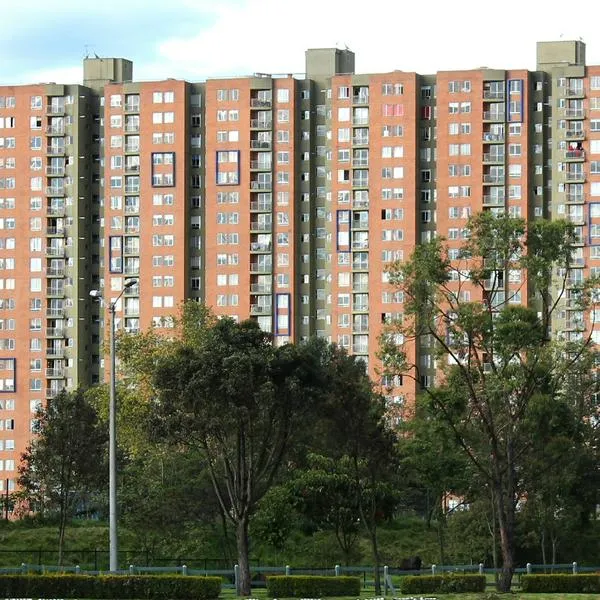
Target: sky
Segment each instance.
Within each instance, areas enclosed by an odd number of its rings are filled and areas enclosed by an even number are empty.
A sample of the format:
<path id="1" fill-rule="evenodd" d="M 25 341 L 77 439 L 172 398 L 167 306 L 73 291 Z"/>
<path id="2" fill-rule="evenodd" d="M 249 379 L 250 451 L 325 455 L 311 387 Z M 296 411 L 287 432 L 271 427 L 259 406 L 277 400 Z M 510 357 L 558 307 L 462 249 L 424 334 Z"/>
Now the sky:
<path id="1" fill-rule="evenodd" d="M 0 84 L 51 82 L 78 83 L 82 78 L 82 60 L 85 56 L 120 57 L 134 60 L 134 80 L 174 78 L 197 81 L 212 77 L 266 73 L 303 73 L 306 48 L 329 47 L 349 48 L 356 53 L 356 72 L 415 71 L 419 73 L 487 67 L 535 69 L 536 41 L 583 39 L 587 45 L 587 64 L 600 64 L 600 38 L 597 34 L 600 6 L 598 0 L 580 0 L 573 6 L 565 0 L 527 0 L 506 3 L 463 0 L 299 0 L 98 0 L 0 0 Z"/>

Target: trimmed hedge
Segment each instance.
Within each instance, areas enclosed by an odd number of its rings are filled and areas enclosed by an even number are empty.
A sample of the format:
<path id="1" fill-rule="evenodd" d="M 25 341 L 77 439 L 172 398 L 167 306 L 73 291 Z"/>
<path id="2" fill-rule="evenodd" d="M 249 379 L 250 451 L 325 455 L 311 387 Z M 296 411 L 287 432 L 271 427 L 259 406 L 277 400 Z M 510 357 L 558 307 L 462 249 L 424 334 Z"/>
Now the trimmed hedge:
<path id="1" fill-rule="evenodd" d="M 485 592 L 486 580 L 485 575 L 466 575 L 449 573 L 447 574 L 438 575 L 406 576 L 401 578 L 400 589 L 402 594 L 419 594 L 442 593 L 468 593 Z"/>
<path id="2" fill-rule="evenodd" d="M 221 589 L 221 579 L 217 577 L 210 577 L 158 575 L 133 575 L 129 576 L 115 575 L 101 575 L 97 576 L 64 574 L 32 575 L 12 574 L 8 575 L 0 575 L 0 597 L 9 598 L 74 598 L 140 600 L 213 600 L 219 597 Z"/>
<path id="3" fill-rule="evenodd" d="M 600 594 L 600 574 L 543 574 L 539 575 L 525 574 L 521 578 L 521 587 L 523 592 L 536 593 L 540 592 L 551 593 L 593 593 Z"/>
<path id="4" fill-rule="evenodd" d="M 332 596 L 360 596 L 361 582 L 359 577 L 339 576 L 267 576 L 267 595 L 271 597 L 298 598 L 316 598 Z"/>

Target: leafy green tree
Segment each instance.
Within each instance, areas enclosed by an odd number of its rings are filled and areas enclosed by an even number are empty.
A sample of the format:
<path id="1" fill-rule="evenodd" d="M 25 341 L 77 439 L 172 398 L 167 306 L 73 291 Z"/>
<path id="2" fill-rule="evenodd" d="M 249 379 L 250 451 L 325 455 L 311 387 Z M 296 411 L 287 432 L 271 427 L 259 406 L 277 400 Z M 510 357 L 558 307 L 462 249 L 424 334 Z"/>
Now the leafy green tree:
<path id="1" fill-rule="evenodd" d="M 472 218 L 468 225 L 470 236 L 460 249 L 459 259 L 450 258 L 447 245 L 439 238 L 416 247 L 408 262 L 394 265 L 390 272 L 391 282 L 404 292 L 404 321 L 395 325 L 407 339 L 418 343 L 426 336 L 433 341 L 443 373 L 433 386 L 424 390 L 435 409 L 451 429 L 455 439 L 493 494 L 502 558 L 499 590 L 509 591 L 515 566 L 515 526 L 518 505 L 526 493 L 523 478 L 524 466 L 547 440 L 545 430 L 539 429 L 532 440 L 530 424 L 539 402 L 556 399 L 564 392 L 568 376 L 582 373 L 588 365 L 584 358 L 590 339 L 581 335 L 581 341 L 553 340 L 549 332 L 555 311 L 566 296 L 584 312 L 594 296 L 571 280 L 575 247 L 574 227 L 563 221 L 534 221 L 529 223 L 504 215 L 498 216 L 485 212 Z M 419 365 L 410 364 L 404 349 L 394 344 L 391 335 L 382 338 L 382 354 L 387 372 L 404 374 L 420 381 Z M 530 307 L 511 304 L 512 295 L 517 291 L 530 300 Z M 514 272 L 521 276 L 522 283 L 508 288 L 504 284 Z M 467 301 L 461 292 L 467 288 L 475 301 Z"/>
<path id="2" fill-rule="evenodd" d="M 248 321 L 238 324 L 229 319 L 205 321 L 198 326 L 183 319 L 180 334 L 173 340 L 169 349 L 157 356 L 152 368 L 152 386 L 156 394 L 153 406 L 155 436 L 182 450 L 195 450 L 203 457 L 202 467 L 207 469 L 216 498 L 224 513 L 234 526 L 240 575 L 240 594 L 250 594 L 250 577 L 248 555 L 248 534 L 249 522 L 260 500 L 273 485 L 295 433 L 310 416 L 325 382 L 322 365 L 325 343 L 317 339 L 302 346 L 287 345 L 274 348 L 270 335 L 260 330 L 255 322 Z"/>
<path id="3" fill-rule="evenodd" d="M 105 468 L 107 429 L 99 426 L 97 414 L 82 389 L 71 392 L 62 391 L 37 413 L 35 436 L 22 455 L 18 481 L 24 498 L 36 509 L 57 512 L 59 521 L 58 542 L 59 564 L 62 564 L 65 531 L 69 520 L 92 493 L 101 489 L 105 483 L 107 469 Z"/>

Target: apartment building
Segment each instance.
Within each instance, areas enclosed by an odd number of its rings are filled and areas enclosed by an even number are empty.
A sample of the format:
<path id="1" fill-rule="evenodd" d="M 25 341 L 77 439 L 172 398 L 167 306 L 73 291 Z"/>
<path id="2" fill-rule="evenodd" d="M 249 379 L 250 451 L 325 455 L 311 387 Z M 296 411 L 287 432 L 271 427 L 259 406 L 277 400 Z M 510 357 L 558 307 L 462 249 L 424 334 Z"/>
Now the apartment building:
<path id="1" fill-rule="evenodd" d="M 378 382 L 377 342 L 387 322 L 402 317 L 403 296 L 388 284 L 386 265 L 408 257 L 416 244 L 443 234 L 454 253 L 465 236 L 468 216 L 482 210 L 534 219 L 568 218 L 576 224 L 580 244 L 569 282 L 600 273 L 600 66 L 585 66 L 585 45 L 579 41 L 539 42 L 536 71 L 482 68 L 423 75 L 411 72 L 356 74 L 353 52 L 331 48 L 307 50 L 305 74 L 265 74 L 191 82 L 174 79 L 136 83 L 131 62 L 120 58 L 84 59 L 83 85 L 51 83 L 0 87 L 0 491 L 14 488 L 19 457 L 30 437 L 34 411 L 64 388 L 92 385 L 104 379 L 104 344 L 107 305 L 119 296 L 128 277 L 138 280 L 116 303 L 116 326 L 128 333 L 151 327 L 169 333 L 178 304 L 189 297 L 206 303 L 218 314 L 255 319 L 279 344 L 319 334 L 362 358 Z M 420 370 L 420 381 L 399 378 L 381 381 L 395 417 L 405 417 L 420 386 L 433 385 L 437 364 L 426 339 L 420 347 L 399 338 Z M 483 294 L 460 279 L 460 270 L 454 283 L 465 300 L 529 302 L 525 272 L 495 273 Z M 569 291 L 553 326 L 553 332 L 576 340 L 586 323 Z M 102 305 L 89 297 L 90 289 L 103 289 Z"/>

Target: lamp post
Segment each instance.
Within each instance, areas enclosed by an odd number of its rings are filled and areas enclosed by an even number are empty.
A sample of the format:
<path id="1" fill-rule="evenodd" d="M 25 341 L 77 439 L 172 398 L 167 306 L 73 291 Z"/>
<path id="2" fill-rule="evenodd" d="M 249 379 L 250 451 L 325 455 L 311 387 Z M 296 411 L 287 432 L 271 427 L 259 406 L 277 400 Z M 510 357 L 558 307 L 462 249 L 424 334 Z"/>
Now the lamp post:
<path id="1" fill-rule="evenodd" d="M 139 282 L 136 277 L 125 280 L 122 290 L 115 300 L 111 302 L 108 307 L 110 315 L 110 361 L 111 365 L 110 380 L 109 415 L 109 568 L 110 572 L 116 572 L 118 568 L 118 554 L 117 477 L 116 456 L 117 452 L 116 419 L 116 372 L 115 317 L 116 305 L 127 289 L 131 288 Z M 95 298 L 102 298 L 101 290 L 91 290 L 89 295 Z"/>

